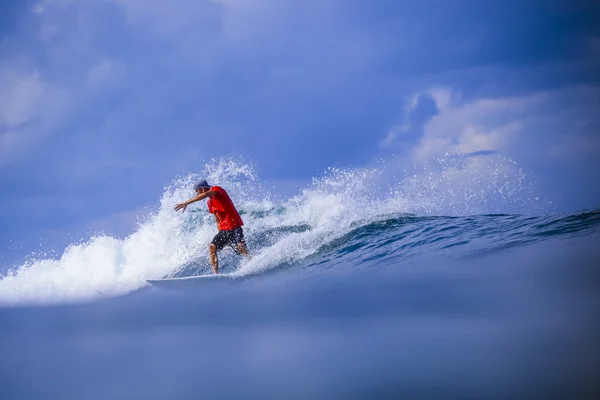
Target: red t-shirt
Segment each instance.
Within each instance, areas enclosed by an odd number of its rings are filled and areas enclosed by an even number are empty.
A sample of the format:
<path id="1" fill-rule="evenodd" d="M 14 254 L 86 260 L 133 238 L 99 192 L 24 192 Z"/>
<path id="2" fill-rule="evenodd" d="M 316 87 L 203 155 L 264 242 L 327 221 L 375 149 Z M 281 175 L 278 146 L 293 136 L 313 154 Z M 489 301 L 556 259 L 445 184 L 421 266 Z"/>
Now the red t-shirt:
<path id="1" fill-rule="evenodd" d="M 211 198 L 209 198 L 207 203 L 209 212 L 216 215 L 219 222 L 219 230 L 231 230 L 243 225 L 243 222 L 231 199 L 225 190 L 218 186 L 213 186 L 210 190 L 217 193 Z"/>

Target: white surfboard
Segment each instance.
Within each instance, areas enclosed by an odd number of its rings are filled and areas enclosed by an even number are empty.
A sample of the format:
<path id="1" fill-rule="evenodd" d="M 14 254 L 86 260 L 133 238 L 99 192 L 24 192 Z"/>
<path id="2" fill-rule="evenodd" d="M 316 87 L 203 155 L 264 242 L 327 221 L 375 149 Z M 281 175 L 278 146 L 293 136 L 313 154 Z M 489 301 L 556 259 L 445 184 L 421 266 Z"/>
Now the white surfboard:
<path id="1" fill-rule="evenodd" d="M 230 274 L 226 273 L 224 274 L 215 274 L 195 276 L 172 278 L 158 279 L 152 280 L 146 280 L 152 285 L 163 288 L 177 289 L 191 287 L 196 287 L 204 282 L 205 283 L 209 281 L 219 280 L 220 281 L 229 280 Z"/>

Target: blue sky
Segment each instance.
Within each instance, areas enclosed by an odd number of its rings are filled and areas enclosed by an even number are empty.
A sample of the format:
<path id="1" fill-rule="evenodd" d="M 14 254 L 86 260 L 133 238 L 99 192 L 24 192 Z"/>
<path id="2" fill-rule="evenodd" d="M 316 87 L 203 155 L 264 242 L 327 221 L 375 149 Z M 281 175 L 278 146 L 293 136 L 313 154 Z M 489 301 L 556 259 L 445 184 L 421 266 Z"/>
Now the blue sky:
<path id="1" fill-rule="evenodd" d="M 0 252 L 15 247 L 28 253 L 38 241 L 68 243 L 91 225 L 108 228 L 126 225 L 141 207 L 155 205 L 164 188 L 175 176 L 198 171 L 202 162 L 213 157 L 242 156 L 256 163 L 262 178 L 288 188 L 301 186 L 330 166 L 364 167 L 393 154 L 412 165 L 449 152 L 502 155 L 516 161 L 562 212 L 600 206 L 600 120 L 600 4 L 590 1 L 521 1 L 219 0 L 49 0 L 35 1 L 6 0 L 0 18 Z"/>

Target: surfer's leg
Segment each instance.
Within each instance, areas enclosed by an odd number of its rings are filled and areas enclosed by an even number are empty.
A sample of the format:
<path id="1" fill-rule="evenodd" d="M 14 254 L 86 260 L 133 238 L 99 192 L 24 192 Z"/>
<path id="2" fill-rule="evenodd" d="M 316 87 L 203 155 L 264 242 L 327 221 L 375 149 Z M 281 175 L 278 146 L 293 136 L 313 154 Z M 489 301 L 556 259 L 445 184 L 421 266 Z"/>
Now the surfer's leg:
<path id="1" fill-rule="evenodd" d="M 211 265 L 215 274 L 218 274 L 218 258 L 217 254 L 218 250 L 222 249 L 227 242 L 227 235 L 226 231 L 219 231 L 215 236 L 212 241 L 209 247 Z"/>
<path id="2" fill-rule="evenodd" d="M 237 245 L 237 247 L 240 253 L 245 256 L 248 256 L 248 251 L 246 246 L 244 242 L 239 242 Z"/>
<path id="3" fill-rule="evenodd" d="M 211 243 L 209 247 L 210 255 L 210 261 L 212 265 L 213 270 L 215 274 L 218 274 L 218 265 L 217 246 L 213 243 Z"/>
<path id="4" fill-rule="evenodd" d="M 238 227 L 233 231 L 234 237 L 234 239 L 237 245 L 237 247 L 240 253 L 245 256 L 248 256 L 248 252 L 244 238 L 242 227 Z"/>

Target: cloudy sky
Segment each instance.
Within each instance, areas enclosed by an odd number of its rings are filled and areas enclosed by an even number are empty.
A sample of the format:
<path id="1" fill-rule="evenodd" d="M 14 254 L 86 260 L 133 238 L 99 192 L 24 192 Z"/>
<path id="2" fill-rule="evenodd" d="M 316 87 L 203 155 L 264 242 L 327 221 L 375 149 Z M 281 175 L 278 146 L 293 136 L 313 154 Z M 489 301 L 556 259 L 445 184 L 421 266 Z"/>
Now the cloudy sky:
<path id="1" fill-rule="evenodd" d="M 0 16 L 0 250 L 11 248 L 29 252 L 40 239 L 50 241 L 80 234 L 81 227 L 121 225 L 142 207 L 157 203 L 164 186 L 177 176 L 196 171 L 211 157 L 241 156 L 257 164 L 261 178 L 284 186 L 302 185 L 331 165 L 360 168 L 392 155 L 414 165 L 443 154 L 459 152 L 479 157 L 500 156 L 513 159 L 560 211 L 600 207 L 600 3 L 592 1 L 470 0 L 437 1 L 365 0 L 46 0 L 40 1 L 4 0 Z"/>

